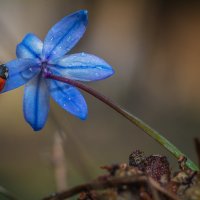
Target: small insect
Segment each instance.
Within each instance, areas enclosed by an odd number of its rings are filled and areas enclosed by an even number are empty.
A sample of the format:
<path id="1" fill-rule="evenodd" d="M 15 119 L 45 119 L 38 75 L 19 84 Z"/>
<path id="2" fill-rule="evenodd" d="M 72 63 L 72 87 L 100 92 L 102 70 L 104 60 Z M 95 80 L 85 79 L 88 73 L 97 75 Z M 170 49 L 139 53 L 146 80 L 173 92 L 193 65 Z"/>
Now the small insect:
<path id="1" fill-rule="evenodd" d="M 4 88 L 5 84 L 8 77 L 8 68 L 3 64 L 1 64 L 0 67 L 0 93 Z"/>

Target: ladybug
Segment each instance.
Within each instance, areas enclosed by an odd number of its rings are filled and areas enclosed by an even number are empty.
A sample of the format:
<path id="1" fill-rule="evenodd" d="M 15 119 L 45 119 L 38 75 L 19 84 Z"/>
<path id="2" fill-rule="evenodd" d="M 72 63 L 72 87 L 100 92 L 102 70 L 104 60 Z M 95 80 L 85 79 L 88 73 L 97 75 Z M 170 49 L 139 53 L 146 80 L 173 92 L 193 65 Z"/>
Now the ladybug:
<path id="1" fill-rule="evenodd" d="M 4 88 L 5 84 L 8 77 L 8 68 L 3 64 L 1 64 L 0 67 L 0 93 Z"/>

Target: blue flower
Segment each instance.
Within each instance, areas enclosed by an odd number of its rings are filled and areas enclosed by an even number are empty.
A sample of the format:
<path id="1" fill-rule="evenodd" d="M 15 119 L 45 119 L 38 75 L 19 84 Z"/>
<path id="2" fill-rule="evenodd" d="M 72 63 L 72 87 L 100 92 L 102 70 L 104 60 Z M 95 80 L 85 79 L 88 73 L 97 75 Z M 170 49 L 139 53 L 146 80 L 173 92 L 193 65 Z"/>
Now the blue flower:
<path id="1" fill-rule="evenodd" d="M 43 42 L 38 37 L 31 33 L 27 34 L 21 42 L 17 46 L 16 51 L 17 59 L 11 61 L 5 64 L 9 70 L 9 76 L 2 92 L 5 92 L 16 88 L 25 84 L 25 89 L 24 93 L 23 106 L 24 116 L 26 120 L 32 127 L 36 131 L 41 130 L 45 124 L 48 116 L 50 100 L 50 96 L 65 110 L 77 117 L 83 120 L 87 118 L 87 105 L 81 93 L 74 86 L 54 80 L 45 78 L 45 73 L 49 73 L 75 80 L 82 81 L 94 81 L 103 79 L 111 76 L 114 72 L 112 68 L 102 59 L 90 54 L 84 53 L 79 53 L 68 55 L 66 55 L 76 44 L 83 35 L 86 29 L 88 18 L 86 10 L 81 10 L 63 18 L 49 30 Z"/>

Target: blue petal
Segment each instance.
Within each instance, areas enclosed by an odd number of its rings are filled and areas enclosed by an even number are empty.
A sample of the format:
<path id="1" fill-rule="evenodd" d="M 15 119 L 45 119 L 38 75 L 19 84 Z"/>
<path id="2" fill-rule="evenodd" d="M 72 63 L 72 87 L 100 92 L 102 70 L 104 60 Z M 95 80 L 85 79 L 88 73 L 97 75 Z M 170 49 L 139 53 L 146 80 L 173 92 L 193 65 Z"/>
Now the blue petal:
<path id="1" fill-rule="evenodd" d="M 50 93 L 52 97 L 62 108 L 70 113 L 75 116 L 83 120 L 85 120 L 87 117 L 88 110 L 87 109 L 87 105 L 84 98 L 80 92 L 74 87 L 68 84 L 59 82 L 54 80 L 48 80 Z"/>
<path id="2" fill-rule="evenodd" d="M 33 79 L 25 86 L 24 97 L 23 106 L 24 116 L 26 120 L 31 126 L 35 131 L 41 130 L 44 126 L 46 122 L 48 116 L 49 108 L 49 102 L 50 98 L 49 97 L 49 93 L 46 82 L 45 81 L 42 77 L 41 74 Z"/>
<path id="3" fill-rule="evenodd" d="M 24 38 L 21 43 L 18 44 L 16 50 L 16 54 L 18 58 L 31 58 L 35 59 L 36 58 L 40 59 L 42 51 L 43 45 L 42 41 L 36 36 L 32 33 L 28 33 Z"/>
<path id="4" fill-rule="evenodd" d="M 8 74 L 9 74 L 4 88 L 2 92 L 5 92 L 14 89 L 23 85 L 31 79 L 40 72 L 40 65 L 36 60 L 32 59 L 16 59 L 5 64 L 9 71 Z"/>
<path id="5" fill-rule="evenodd" d="M 87 16 L 87 11 L 85 10 L 81 10 L 79 11 L 74 13 L 70 15 L 65 17 L 52 27 L 49 31 L 44 41 L 43 55 L 44 59 L 48 60 L 52 60 L 60 57 L 64 55 L 75 46 L 75 45 L 79 40 L 81 38 L 85 31 L 88 19 Z"/>
<path id="6" fill-rule="evenodd" d="M 54 62 L 54 65 L 51 66 L 52 69 L 57 71 L 64 76 L 70 79 L 84 81 L 92 81 L 104 79 L 112 75 L 113 75 L 114 71 L 111 66 L 102 59 L 96 56 L 90 54 L 82 53 L 76 53 L 78 54 L 73 54 L 68 56 L 64 56 L 64 57 Z"/>

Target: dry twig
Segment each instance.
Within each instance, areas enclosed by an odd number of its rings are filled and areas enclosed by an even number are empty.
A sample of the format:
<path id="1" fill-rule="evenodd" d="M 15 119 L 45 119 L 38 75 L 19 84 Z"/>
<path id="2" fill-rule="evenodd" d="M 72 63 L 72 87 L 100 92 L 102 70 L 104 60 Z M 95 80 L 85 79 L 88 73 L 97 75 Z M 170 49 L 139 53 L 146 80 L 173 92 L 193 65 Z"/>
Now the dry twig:
<path id="1" fill-rule="evenodd" d="M 123 185 L 127 185 L 138 186 L 138 185 L 148 187 L 148 184 L 151 184 L 152 188 L 154 188 L 158 193 L 163 195 L 169 199 L 172 200 L 179 200 L 179 198 L 175 195 L 166 190 L 162 187 L 155 181 L 152 178 L 142 175 L 138 176 L 134 176 L 115 178 L 115 177 L 104 179 L 98 180 L 84 184 L 77 186 L 65 191 L 59 193 L 55 193 L 47 197 L 43 198 L 43 200 L 63 200 L 78 194 L 82 192 L 85 192 L 93 190 L 101 190 L 105 189 L 118 187 Z"/>

